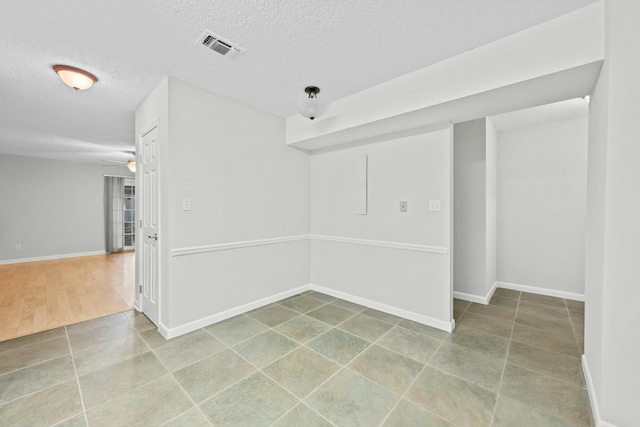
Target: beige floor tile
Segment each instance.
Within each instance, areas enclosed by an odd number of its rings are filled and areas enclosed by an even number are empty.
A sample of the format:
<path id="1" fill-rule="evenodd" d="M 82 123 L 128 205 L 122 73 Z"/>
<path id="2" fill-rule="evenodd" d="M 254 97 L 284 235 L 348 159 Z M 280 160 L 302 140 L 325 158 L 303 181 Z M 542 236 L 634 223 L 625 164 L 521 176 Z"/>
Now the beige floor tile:
<path id="1" fill-rule="evenodd" d="M 70 356 L 64 356 L 59 358 L 51 360 L 8 373 L 0 375 L 0 405 L 38 391 L 66 381 L 71 379 L 75 379 L 75 373 L 73 367 L 73 362 Z"/>
<path id="2" fill-rule="evenodd" d="M 307 316 L 300 316 L 289 321 L 279 325 L 274 329 L 292 339 L 300 343 L 305 343 L 330 329 L 332 327 L 327 324 Z"/>
<path id="3" fill-rule="evenodd" d="M 522 292 L 521 297 L 521 301 L 531 302 L 559 308 L 566 309 L 566 305 L 564 299 L 555 297 L 537 294 L 532 293 Z"/>
<path id="4" fill-rule="evenodd" d="M 274 427 L 334 427 L 331 423 L 312 410 L 307 406 L 303 404 L 300 404 L 286 414 L 271 426 Z"/>
<path id="5" fill-rule="evenodd" d="M 580 355 L 574 335 L 572 330 L 567 331 L 563 329 L 559 330 L 540 329 L 515 323 L 512 340 L 525 344 L 553 351 L 575 357 L 580 357 Z"/>
<path id="6" fill-rule="evenodd" d="M 496 399 L 496 394 L 486 389 L 459 378 L 427 366 L 412 385 L 405 395 L 407 399 L 460 426 L 488 427 L 491 423 L 493 411 Z"/>
<path id="7" fill-rule="evenodd" d="M 226 388 L 232 385 L 255 372 L 255 368 L 231 350 L 227 349 L 222 351 L 179 370 L 174 373 L 175 378 L 189 396 L 197 403 L 207 399 Z"/>
<path id="8" fill-rule="evenodd" d="M 367 348 L 370 344 L 368 341 L 334 328 L 319 336 L 306 344 L 308 347 L 338 363 L 343 365 L 347 364 Z"/>
<path id="9" fill-rule="evenodd" d="M 201 410 L 209 420 L 213 426 L 269 426 L 296 405 L 298 401 L 295 397 L 261 373 L 256 373 L 199 405 Z"/>
<path id="10" fill-rule="evenodd" d="M 232 346 L 238 343 L 253 337 L 261 333 L 266 331 L 268 327 L 248 316 L 244 315 L 239 315 L 212 325 L 205 328 L 205 330 L 222 342 L 229 346 Z"/>
<path id="11" fill-rule="evenodd" d="M 581 301 L 578 301 L 565 299 L 565 304 L 566 302 L 567 308 L 571 311 L 576 311 L 584 313 L 585 309 L 585 303 Z"/>
<path id="12" fill-rule="evenodd" d="M 314 298 L 309 297 L 305 295 L 299 295 L 281 302 L 282 305 L 288 308 L 296 311 L 303 314 L 320 307 L 326 303 Z"/>
<path id="13" fill-rule="evenodd" d="M 262 368 L 299 346 L 299 344 L 274 331 L 270 330 L 241 343 L 233 347 L 234 351 L 258 368 Z"/>
<path id="14" fill-rule="evenodd" d="M 480 315 L 467 312 L 463 317 L 458 326 L 462 326 L 485 332 L 505 338 L 509 339 L 513 328 L 513 322 Z"/>
<path id="15" fill-rule="evenodd" d="M 454 309 L 460 310 L 463 312 L 467 310 L 471 304 L 471 302 L 454 298 L 453 301 L 453 305 Z"/>
<path id="16" fill-rule="evenodd" d="M 178 370 L 195 362 L 218 352 L 226 348 L 222 343 L 203 330 L 199 330 L 197 333 L 187 338 L 175 341 L 172 340 L 167 344 L 155 349 L 154 352 L 163 364 L 172 372 Z"/>
<path id="17" fill-rule="evenodd" d="M 516 317 L 516 323 L 537 328 L 538 329 L 546 329 L 554 331 L 562 330 L 569 331 L 572 327 L 568 317 L 560 319 L 556 317 L 551 317 L 541 311 L 529 310 L 519 310 Z"/>
<path id="18" fill-rule="evenodd" d="M 505 370 L 500 393 L 524 403 L 525 402 L 538 411 L 557 418 L 577 426 L 588 426 L 592 424 L 591 411 L 586 389 L 561 382 L 515 365 L 507 364 Z"/>
<path id="19" fill-rule="evenodd" d="M 580 358 L 573 357 L 558 353 L 523 344 L 513 341 L 510 347 L 508 359 L 509 363 L 520 366 L 563 382 L 580 387 L 585 387 Z"/>
<path id="20" fill-rule="evenodd" d="M 503 362 L 506 357 L 509 346 L 509 340 L 495 335 L 473 329 L 463 326 L 459 326 L 446 338 L 445 342 L 451 343 L 482 354 Z"/>
<path id="21" fill-rule="evenodd" d="M 429 362 L 429 366 L 431 366 L 491 390 L 497 393 L 499 387 L 504 364 L 504 360 L 499 359 L 486 356 L 474 351 L 445 342 L 439 348 L 435 355 Z"/>
<path id="22" fill-rule="evenodd" d="M 131 391 L 130 391 L 87 411 L 87 415 L 90 427 L 132 426 L 130 427 L 141 426 L 160 425 L 174 418 L 189 409 L 193 404 L 170 375 L 166 375 Z"/>
<path id="23" fill-rule="evenodd" d="M 264 324 L 270 327 L 274 327 L 300 315 L 298 311 L 291 310 L 279 304 L 274 304 L 265 308 L 247 313 L 247 315 Z"/>
<path id="24" fill-rule="evenodd" d="M 345 368 L 337 374 L 305 400 L 306 404 L 331 422 L 338 426 L 368 427 L 380 425 L 400 397 L 385 388 L 372 382 Z"/>
<path id="25" fill-rule="evenodd" d="M 82 406 L 76 380 L 73 379 L 60 384 L 23 397 L 0 406 L 0 420 L 2 420 L 2 425 L 11 426 L 49 426 L 65 420 L 81 412 Z"/>
<path id="26" fill-rule="evenodd" d="M 9 372 L 43 362 L 49 360 L 61 357 L 69 354 L 69 345 L 66 337 L 61 337 L 43 342 L 37 342 L 11 349 L 0 353 L 0 374 Z"/>
<path id="27" fill-rule="evenodd" d="M 327 303 L 333 302 L 334 301 L 338 299 L 335 297 L 315 291 L 308 291 L 302 294 L 308 296 L 309 296 L 320 300 Z"/>
<path id="28" fill-rule="evenodd" d="M 398 324 L 399 328 L 400 327 L 414 331 L 425 335 L 437 340 L 441 340 L 445 339 L 448 335 L 448 333 L 439 329 L 434 328 L 411 320 L 405 319 Z"/>
<path id="29" fill-rule="evenodd" d="M 84 413 L 81 413 L 61 422 L 62 423 L 55 424 L 55 426 L 53 427 L 87 427 L 86 420 Z"/>
<path id="30" fill-rule="evenodd" d="M 387 313 L 377 310 L 369 308 L 362 312 L 363 314 L 377 319 L 390 324 L 395 325 L 399 324 L 403 319 L 400 317 Z"/>
<path id="31" fill-rule="evenodd" d="M 91 347 L 103 344 L 130 335 L 136 335 L 136 330 L 125 320 L 123 321 L 113 322 L 112 324 L 104 325 L 84 330 L 79 330 L 69 334 L 69 339 L 73 353 L 85 350 Z"/>
<path id="32" fill-rule="evenodd" d="M 516 310 L 511 308 L 503 307 L 495 305 L 485 305 L 476 303 L 472 303 L 470 307 L 467 309 L 467 313 L 471 313 L 481 315 L 487 317 L 493 318 L 499 320 L 510 322 L 514 320 L 516 315 Z"/>
<path id="33" fill-rule="evenodd" d="M 380 385 L 385 387 L 401 396 L 411 384 L 419 373 L 424 365 L 421 363 L 384 348 L 376 345 L 373 345 L 364 352 L 348 365 L 350 369 L 371 380 Z"/>
<path id="34" fill-rule="evenodd" d="M 66 332 L 64 327 L 54 329 L 22 337 L 0 342 L 0 353 L 9 350 L 15 349 L 26 345 L 35 344 L 52 340 L 57 338 L 66 337 Z"/>
<path id="35" fill-rule="evenodd" d="M 557 418 L 550 416 L 514 399 L 501 395 L 498 399 L 495 412 L 493 427 L 575 427 Z"/>
<path id="36" fill-rule="evenodd" d="M 576 323 L 580 323 L 584 324 L 584 312 L 578 311 L 569 310 L 569 313 L 571 321 Z"/>
<path id="37" fill-rule="evenodd" d="M 149 352 L 130 359 L 114 364 L 100 370 L 96 371 L 80 376 L 79 380 L 86 409 L 91 408 L 116 397 L 167 374 L 167 370 L 162 365 L 154 353 Z"/>
<path id="38" fill-rule="evenodd" d="M 521 300 L 518 309 L 518 313 L 524 312 L 537 314 L 540 318 L 544 318 L 560 320 L 570 320 L 568 310 L 564 307 L 560 307 L 541 304 L 529 301 Z"/>
<path id="39" fill-rule="evenodd" d="M 341 366 L 321 355 L 304 347 L 301 347 L 281 358 L 263 369 L 263 372 L 297 397 L 302 399 L 319 386 L 339 370 Z"/>
<path id="40" fill-rule="evenodd" d="M 307 313 L 306 315 L 326 323 L 334 326 L 338 324 L 351 317 L 356 315 L 356 313 L 350 310 L 345 309 L 331 304 L 328 304 L 317 309 Z"/>
<path id="41" fill-rule="evenodd" d="M 74 358 L 79 376 L 90 372 L 101 369 L 116 363 L 150 351 L 150 347 L 145 342 L 145 341 L 136 334 L 132 334 L 109 342 L 94 346 L 80 352 L 74 353 Z"/>
<path id="42" fill-rule="evenodd" d="M 348 319 L 337 326 L 340 329 L 365 339 L 369 341 L 374 342 L 392 328 L 394 326 L 362 314 L 357 314 L 357 315 Z"/>
<path id="43" fill-rule="evenodd" d="M 513 309 L 517 309 L 519 300 L 510 298 L 502 297 L 494 295 L 491 299 L 489 304 L 503 307 Z"/>
<path id="44" fill-rule="evenodd" d="M 198 409 L 194 407 L 183 413 L 177 417 L 166 423 L 161 426 L 163 427 L 210 427 L 210 425 L 206 418 Z"/>
<path id="45" fill-rule="evenodd" d="M 395 327 L 379 340 L 377 344 L 392 350 L 414 360 L 424 363 L 429 361 L 437 349 L 441 342 L 423 334 L 407 329 L 400 327 Z"/>
<path id="46" fill-rule="evenodd" d="M 354 303 L 340 299 L 338 299 L 332 302 L 331 303 L 331 304 L 339 307 L 347 309 L 354 312 L 359 313 L 366 310 L 368 308 L 367 307 Z"/>
<path id="47" fill-rule="evenodd" d="M 402 398 L 398 404 L 385 421 L 382 427 L 454 427 L 454 425 L 440 417 L 415 404 Z"/>
<path id="48" fill-rule="evenodd" d="M 496 288 L 495 293 L 494 291 L 494 296 L 497 296 L 505 298 L 509 298 L 518 300 L 520 297 L 521 292 L 519 291 L 509 289 L 501 288 Z"/>

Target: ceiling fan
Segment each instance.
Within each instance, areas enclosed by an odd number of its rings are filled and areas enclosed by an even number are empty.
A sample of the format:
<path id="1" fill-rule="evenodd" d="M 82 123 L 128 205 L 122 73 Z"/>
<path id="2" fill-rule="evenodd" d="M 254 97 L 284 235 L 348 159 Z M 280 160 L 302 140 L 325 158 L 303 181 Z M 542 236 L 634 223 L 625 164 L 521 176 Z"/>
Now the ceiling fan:
<path id="1" fill-rule="evenodd" d="M 130 159 L 126 161 L 118 161 L 116 160 L 102 159 L 103 163 L 104 162 L 114 163 L 122 165 L 127 166 L 130 171 L 135 173 L 136 172 L 136 168 L 135 151 L 123 151 L 123 153 L 125 153 L 130 154 L 134 156 L 134 159 Z"/>

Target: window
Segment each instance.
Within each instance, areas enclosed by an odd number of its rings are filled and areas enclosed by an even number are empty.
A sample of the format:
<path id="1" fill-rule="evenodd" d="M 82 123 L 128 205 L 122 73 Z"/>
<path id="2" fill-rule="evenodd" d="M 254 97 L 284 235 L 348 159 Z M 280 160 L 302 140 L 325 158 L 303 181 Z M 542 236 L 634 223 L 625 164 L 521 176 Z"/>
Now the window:
<path id="1" fill-rule="evenodd" d="M 123 207 L 124 217 L 123 225 L 124 247 L 126 249 L 134 249 L 135 247 L 135 184 L 127 182 L 125 182 L 124 189 L 124 203 Z"/>

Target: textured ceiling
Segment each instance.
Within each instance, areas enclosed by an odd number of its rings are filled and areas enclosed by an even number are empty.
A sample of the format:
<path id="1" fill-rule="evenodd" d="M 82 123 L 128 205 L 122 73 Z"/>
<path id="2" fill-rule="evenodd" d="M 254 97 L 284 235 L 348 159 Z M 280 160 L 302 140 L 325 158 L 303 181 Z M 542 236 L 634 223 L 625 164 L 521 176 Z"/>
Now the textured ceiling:
<path id="1" fill-rule="evenodd" d="M 223 1 L 201 0 L 54 0 L 0 0 L 0 153 L 100 162 L 104 159 L 119 160 L 128 156 L 116 152 L 134 147 L 134 110 L 167 74 L 284 117 L 296 114 L 295 102 L 304 96 L 303 89 L 308 84 L 320 85 L 322 97 L 330 102 L 498 39 L 589 4 L 595 0 L 413 0 L 378 1 L 356 0 L 245 0 Z M 65 64 L 83 68 L 95 74 L 99 80 L 89 91 L 75 92 L 63 84 L 51 70 L 53 64 Z M 245 54 L 233 59 L 220 56 L 198 45 L 197 41 L 206 29 L 246 49 Z"/>

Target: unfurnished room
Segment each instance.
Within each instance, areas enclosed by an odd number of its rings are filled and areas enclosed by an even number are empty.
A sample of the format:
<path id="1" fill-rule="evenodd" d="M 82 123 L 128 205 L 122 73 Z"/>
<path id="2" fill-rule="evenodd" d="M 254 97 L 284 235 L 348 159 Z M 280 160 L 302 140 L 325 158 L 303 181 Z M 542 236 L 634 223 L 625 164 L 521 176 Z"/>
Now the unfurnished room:
<path id="1" fill-rule="evenodd" d="M 640 2 L 633 0 L 546 0 L 258 1 L 224 2 L 203 0 L 137 1 L 0 1 L 0 426 L 99 426 L 446 427 L 635 426 L 640 424 L 640 335 L 634 328 L 640 324 L 640 147 L 636 123 L 640 113 Z"/>

